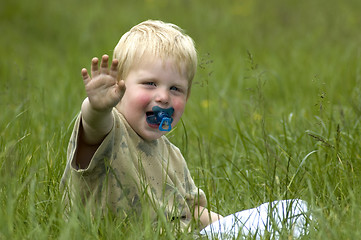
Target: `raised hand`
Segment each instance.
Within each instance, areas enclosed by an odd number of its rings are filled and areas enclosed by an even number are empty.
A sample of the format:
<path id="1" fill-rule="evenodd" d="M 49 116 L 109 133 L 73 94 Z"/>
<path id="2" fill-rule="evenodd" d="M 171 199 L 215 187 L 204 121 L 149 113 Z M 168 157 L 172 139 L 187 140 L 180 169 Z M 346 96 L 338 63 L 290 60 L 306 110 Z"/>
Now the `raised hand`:
<path id="1" fill-rule="evenodd" d="M 125 85 L 123 80 L 118 81 L 118 69 L 117 71 L 118 61 L 115 59 L 113 60 L 109 70 L 108 63 L 109 58 L 107 55 L 103 55 L 101 60 L 100 67 L 98 65 L 98 58 L 93 58 L 91 64 L 91 77 L 90 77 L 86 68 L 83 68 L 81 72 L 89 102 L 93 109 L 101 112 L 104 111 L 109 111 L 119 103 L 122 98 L 124 94 L 125 89 Z"/>

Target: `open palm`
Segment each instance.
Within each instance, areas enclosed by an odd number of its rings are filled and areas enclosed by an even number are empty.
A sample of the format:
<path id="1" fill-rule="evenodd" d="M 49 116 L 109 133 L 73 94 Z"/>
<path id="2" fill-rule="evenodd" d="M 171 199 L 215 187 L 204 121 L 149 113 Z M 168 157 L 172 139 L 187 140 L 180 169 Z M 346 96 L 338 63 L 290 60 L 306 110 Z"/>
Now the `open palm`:
<path id="1" fill-rule="evenodd" d="M 118 81 L 118 69 L 117 71 L 118 61 L 115 59 L 113 60 L 109 70 L 108 63 L 109 58 L 107 55 L 103 55 L 101 60 L 100 67 L 98 65 L 98 58 L 93 58 L 91 65 L 91 77 L 90 77 L 86 68 L 82 68 L 82 75 L 87 95 L 90 103 L 93 109 L 100 111 L 105 111 L 109 110 L 117 105 L 123 96 L 125 89 L 124 80 Z"/>

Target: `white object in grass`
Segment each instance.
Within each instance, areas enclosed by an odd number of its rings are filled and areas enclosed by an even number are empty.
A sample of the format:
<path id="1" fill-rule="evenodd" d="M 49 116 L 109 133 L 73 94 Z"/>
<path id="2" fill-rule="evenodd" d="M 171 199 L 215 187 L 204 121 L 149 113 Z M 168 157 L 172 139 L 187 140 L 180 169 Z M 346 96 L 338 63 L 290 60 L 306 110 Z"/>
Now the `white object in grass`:
<path id="1" fill-rule="evenodd" d="M 254 236 L 258 239 L 265 235 L 267 233 L 276 238 L 279 238 L 280 234 L 286 232 L 287 234 L 297 238 L 308 233 L 307 229 L 310 218 L 308 214 L 307 204 L 305 201 L 297 199 L 290 199 L 288 200 L 275 201 L 270 203 L 265 203 L 255 208 L 242 211 L 229 215 L 209 225 L 200 232 L 202 235 L 206 235 L 211 239 L 232 239 L 238 236 Z"/>

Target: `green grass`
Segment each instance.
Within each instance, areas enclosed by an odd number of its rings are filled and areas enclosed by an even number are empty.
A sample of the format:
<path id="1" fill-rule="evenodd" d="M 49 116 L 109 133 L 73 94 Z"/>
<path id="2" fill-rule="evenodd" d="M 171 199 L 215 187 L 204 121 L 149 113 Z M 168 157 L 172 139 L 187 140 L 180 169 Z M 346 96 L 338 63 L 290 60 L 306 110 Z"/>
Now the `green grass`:
<path id="1" fill-rule="evenodd" d="M 59 184 L 66 161 L 66 149 L 72 126 L 72 120 L 78 111 L 85 95 L 79 69 L 88 67 L 92 57 L 111 53 L 120 36 L 133 25 L 149 18 L 172 22 L 184 28 L 195 40 L 200 55 L 200 65 L 183 120 L 169 137 L 183 152 L 196 182 L 207 194 L 211 209 L 225 215 L 277 199 L 300 198 L 309 201 L 318 224 L 310 233 L 309 239 L 357 239 L 360 234 L 361 209 L 359 200 L 361 196 L 361 138 L 361 40 L 359 11 L 361 4 L 359 0 L 337 1 L 235 0 L 217 1 L 164 0 L 106 1 L 34 1 L 17 0 L 2 2 L 0 10 L 0 108 L 0 239 L 180 239 L 192 239 L 191 235 L 173 233 L 166 222 L 161 221 L 155 229 L 144 215 L 136 220 L 92 219 L 80 205 L 68 219 L 64 221 Z"/>

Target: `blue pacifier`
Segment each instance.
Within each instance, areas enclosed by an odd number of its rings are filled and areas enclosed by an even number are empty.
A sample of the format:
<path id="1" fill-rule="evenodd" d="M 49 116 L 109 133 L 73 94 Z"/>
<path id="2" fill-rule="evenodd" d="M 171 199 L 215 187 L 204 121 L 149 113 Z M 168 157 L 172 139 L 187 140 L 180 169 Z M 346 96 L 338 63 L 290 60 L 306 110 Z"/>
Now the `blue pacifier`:
<path id="1" fill-rule="evenodd" d="M 159 130 L 162 131 L 170 131 L 171 129 L 171 124 L 173 121 L 172 117 L 171 117 L 174 111 L 174 108 L 172 108 L 164 109 L 157 106 L 154 106 L 152 109 L 153 113 L 152 115 L 148 115 L 146 119 L 149 124 L 159 124 Z"/>

